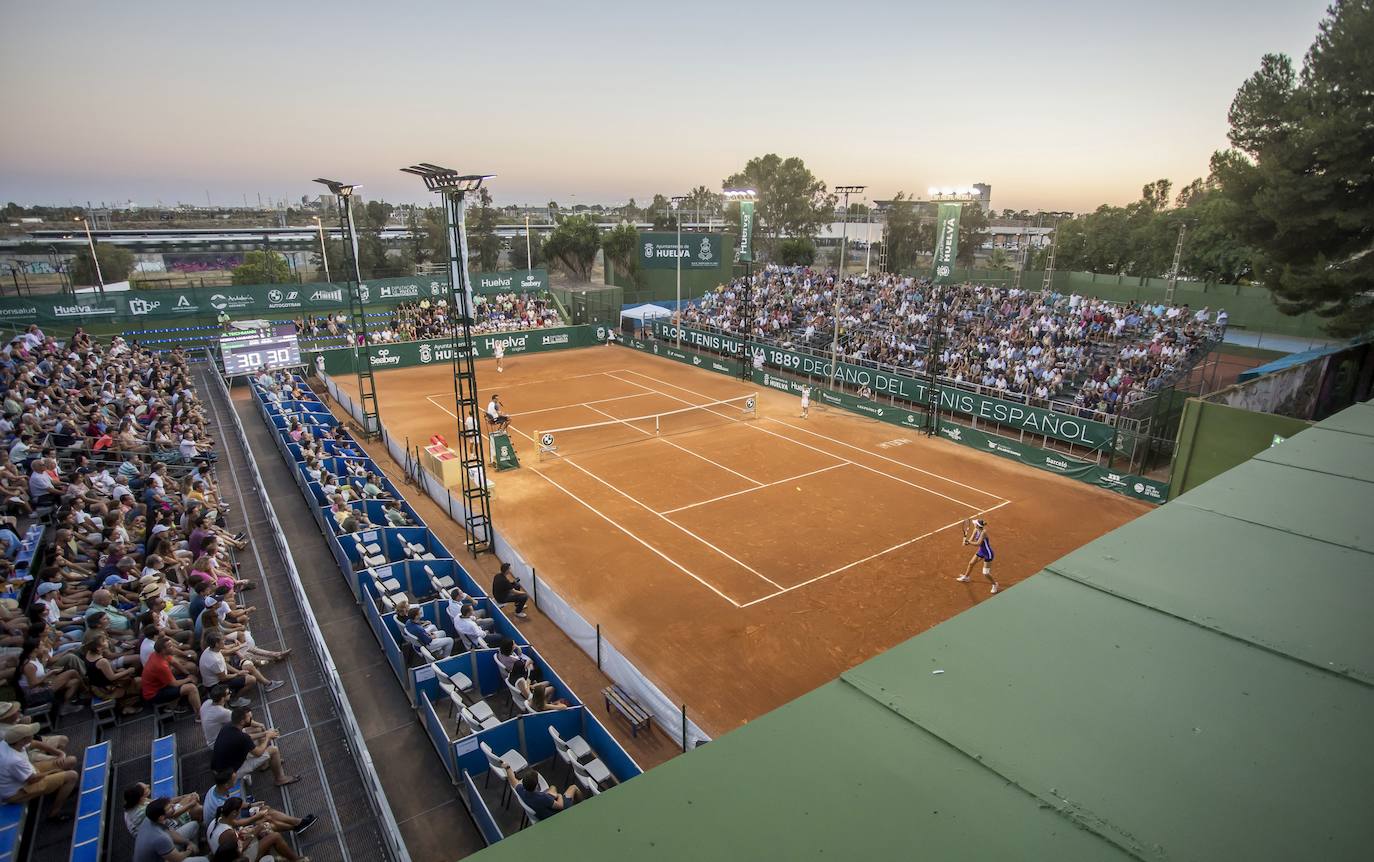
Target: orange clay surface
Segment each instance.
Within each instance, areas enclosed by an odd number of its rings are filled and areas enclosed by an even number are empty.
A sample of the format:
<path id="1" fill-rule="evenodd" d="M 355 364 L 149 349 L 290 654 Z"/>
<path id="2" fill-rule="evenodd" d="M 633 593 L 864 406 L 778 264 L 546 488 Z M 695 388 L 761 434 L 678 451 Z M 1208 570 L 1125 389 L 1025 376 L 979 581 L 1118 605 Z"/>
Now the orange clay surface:
<path id="1" fill-rule="evenodd" d="M 983 601 L 996 600 L 976 566 L 969 584 L 955 582 L 973 552 L 961 542 L 966 518 L 986 516 L 995 553 L 994 573 L 1004 588 L 1151 508 L 1143 503 L 848 412 L 814 405 L 804 421 L 796 397 L 621 347 L 597 347 L 506 358 L 502 374 L 491 359 L 477 362 L 482 405 L 495 390 L 512 418 L 511 438 L 520 455 L 521 469 L 492 474 L 494 523 L 537 571 L 541 586 L 550 585 L 711 734 L 724 732 L 831 680 L 841 672 Z M 382 420 L 392 436 L 419 445 L 437 433 L 456 442 L 450 365 L 382 371 L 375 376 Z M 677 410 L 758 391 L 758 416 L 744 421 L 729 407 L 664 418 L 656 436 L 652 420 L 555 435 L 559 454 L 541 459 L 534 435 L 547 430 Z M 343 377 L 339 384 L 356 396 L 356 379 Z"/>

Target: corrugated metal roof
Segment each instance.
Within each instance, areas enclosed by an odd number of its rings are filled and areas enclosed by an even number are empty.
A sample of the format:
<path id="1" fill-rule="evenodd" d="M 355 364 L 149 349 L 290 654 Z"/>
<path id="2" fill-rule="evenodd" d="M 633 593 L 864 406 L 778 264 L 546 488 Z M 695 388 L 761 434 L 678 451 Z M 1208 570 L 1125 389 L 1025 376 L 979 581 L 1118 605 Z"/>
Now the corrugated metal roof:
<path id="1" fill-rule="evenodd" d="M 843 674 L 841 678 L 698 750 L 486 850 L 484 858 L 788 859 L 805 858 L 1115 859 L 1369 859 L 1374 842 L 1374 699 L 1374 406 L 1358 404 L 1056 562 L 1021 585 Z M 748 673 L 745 663 L 720 672 Z"/>

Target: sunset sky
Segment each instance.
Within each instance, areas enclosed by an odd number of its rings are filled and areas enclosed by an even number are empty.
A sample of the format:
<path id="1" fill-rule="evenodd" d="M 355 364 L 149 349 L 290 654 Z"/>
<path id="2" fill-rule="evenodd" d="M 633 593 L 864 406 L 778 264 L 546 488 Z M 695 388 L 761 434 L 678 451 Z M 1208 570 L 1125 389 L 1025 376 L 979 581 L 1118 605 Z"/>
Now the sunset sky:
<path id="1" fill-rule="evenodd" d="M 499 175 L 490 186 L 497 202 L 615 203 L 711 186 L 762 152 L 800 156 L 826 184 L 867 184 L 871 198 L 980 181 L 992 184 L 994 207 L 1085 210 L 1135 199 L 1145 181 L 1168 177 L 1178 186 L 1206 173 L 1210 153 L 1226 144 L 1226 110 L 1235 91 L 1268 51 L 1301 57 L 1314 38 L 1325 0 L 1098 2 L 758 2 L 590 3 L 356 2 L 114 3 L 0 0 L 4 33 L 0 201 L 190 203 L 232 204 L 318 193 L 316 175 L 362 183 L 365 196 L 397 201 L 425 200 L 420 182 L 397 169 L 419 160 Z"/>

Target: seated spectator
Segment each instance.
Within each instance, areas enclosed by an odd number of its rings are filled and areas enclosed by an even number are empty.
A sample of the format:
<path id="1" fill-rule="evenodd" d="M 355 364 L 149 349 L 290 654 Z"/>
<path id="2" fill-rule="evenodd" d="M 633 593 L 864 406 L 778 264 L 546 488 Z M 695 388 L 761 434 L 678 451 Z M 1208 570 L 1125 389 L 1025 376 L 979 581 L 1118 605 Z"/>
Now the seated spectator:
<path id="1" fill-rule="evenodd" d="M 226 846 L 233 847 L 236 851 L 253 859 L 258 859 L 268 854 L 294 862 L 309 857 L 302 857 L 295 853 L 280 834 L 268 823 L 262 820 L 262 809 L 266 808 L 265 803 L 257 803 L 245 810 L 242 797 L 232 796 L 222 803 L 207 827 L 207 842 L 214 852 L 218 852 Z"/>
<path id="2" fill-rule="evenodd" d="M 498 574 L 494 576 L 491 594 L 493 600 L 499 605 L 514 603 L 515 615 L 521 619 L 527 619 L 524 609 L 528 601 L 529 597 L 512 571 L 509 563 L 502 563 Z"/>
<path id="3" fill-rule="evenodd" d="M 47 796 L 52 797 L 47 806 L 47 819 L 51 824 L 71 820 L 72 815 L 62 810 L 78 784 L 78 774 L 75 770 L 54 768 L 41 773 L 31 761 L 27 751 L 37 731 L 37 724 L 7 724 L 3 729 L 3 737 L 0 741 L 0 802 L 22 804 Z"/>
<path id="4" fill-rule="evenodd" d="M 422 646 L 429 650 L 436 659 L 446 658 L 452 652 L 454 645 L 454 639 L 444 635 L 435 627 L 421 616 L 421 608 L 409 608 L 403 622 L 405 631 Z"/>
<path id="5" fill-rule="evenodd" d="M 207 828 L 225 802 L 234 797 L 244 798 L 243 786 L 233 770 L 220 770 L 213 773 L 214 785 L 207 791 L 203 808 L 203 819 Z M 293 831 L 299 833 L 305 831 L 317 821 L 317 816 L 309 813 L 303 818 L 296 818 L 274 809 L 259 800 L 254 804 L 255 811 L 249 815 L 255 822 L 265 822 L 279 832 Z"/>
<path id="6" fill-rule="evenodd" d="M 540 672 L 533 660 L 524 654 L 520 646 L 509 638 L 503 638 L 498 645 L 499 652 L 494 658 L 504 673 L 508 678 L 515 664 L 519 663 L 524 664 L 531 680 L 539 680 Z"/>
<path id="7" fill-rule="evenodd" d="M 550 787 L 546 790 L 539 790 L 540 775 L 532 769 L 522 779 L 518 779 L 514 771 L 509 765 L 502 762 L 501 766 L 505 768 L 507 782 L 520 799 L 534 814 L 536 820 L 545 820 L 575 803 L 579 795 L 579 788 L 575 785 L 571 785 L 560 794 L 556 788 Z"/>
<path id="8" fill-rule="evenodd" d="M 220 732 L 232 720 L 232 710 L 231 701 L 235 695 L 233 689 L 224 685 L 215 685 L 209 692 L 202 705 L 200 712 L 201 723 L 207 746 L 212 748 Z M 255 744 L 260 742 L 266 731 L 266 727 L 254 719 L 243 729 L 253 740 Z"/>
<path id="9" fill-rule="evenodd" d="M 14 679 L 22 703 L 26 708 L 47 703 L 61 703 L 59 711 L 64 715 L 76 712 L 80 708 L 74 701 L 81 686 L 80 674 L 70 669 L 55 670 L 50 647 L 47 640 L 31 640 L 21 648 Z"/>
<path id="10" fill-rule="evenodd" d="M 399 501 L 394 499 L 388 501 L 383 508 L 383 514 L 387 526 L 394 527 L 408 526 L 412 525 L 412 521 L 402 508 Z"/>
<path id="11" fill-rule="evenodd" d="M 566 709 L 571 705 L 567 701 L 553 696 L 554 688 L 550 682 L 531 682 L 525 662 L 515 662 L 510 669 L 507 680 L 522 695 L 533 711 L 537 712 Z"/>
<path id="12" fill-rule="evenodd" d="M 144 701 L 154 705 L 184 700 L 190 711 L 196 715 L 195 721 L 199 721 L 199 712 L 201 705 L 199 691 L 193 679 L 175 677 L 167 660 L 170 641 L 165 635 L 156 640 L 154 650 L 143 672 L 142 681 L 142 696 Z"/>
<path id="13" fill-rule="evenodd" d="M 134 715 L 142 711 L 142 701 L 140 697 L 141 683 L 134 665 L 116 669 L 107 654 L 108 640 L 102 633 L 85 642 L 81 655 L 84 677 L 87 687 L 96 697 L 117 701 L 121 706 L 121 712 L 125 715 Z"/>
<path id="14" fill-rule="evenodd" d="M 166 814 L 166 828 L 193 845 L 198 839 L 202 814 L 199 794 L 193 792 L 169 799 Z M 146 811 L 152 800 L 150 785 L 143 783 L 137 783 L 123 789 L 124 822 L 131 836 L 136 837 L 146 818 Z"/>
<path id="15" fill-rule="evenodd" d="M 456 631 L 470 644 L 481 646 L 492 646 L 498 643 L 504 636 L 497 632 L 486 632 L 473 617 L 473 605 L 461 605 L 458 618 L 452 620 Z M 413 610 L 418 613 L 418 608 Z"/>
<path id="16" fill-rule="evenodd" d="M 246 694 L 256 685 L 261 683 L 266 691 L 271 691 L 283 685 L 284 681 L 266 679 L 250 660 L 241 660 L 238 667 L 233 666 L 225 656 L 225 642 L 223 634 L 217 631 L 206 632 L 204 641 L 205 645 L 199 660 L 201 683 L 207 687 L 221 685 Z M 235 701 L 240 707 L 245 703 Z"/>
<path id="17" fill-rule="evenodd" d="M 132 862 L 208 862 L 204 857 L 191 857 L 195 845 L 181 836 L 174 828 L 173 822 L 169 820 L 168 812 L 172 802 L 164 796 L 150 801 L 144 809 L 144 818 L 136 834 Z"/>
<path id="18" fill-rule="evenodd" d="M 271 769 L 277 786 L 285 786 L 299 781 L 299 776 L 288 776 L 283 770 L 280 753 L 277 747 L 272 744 L 280 734 L 276 729 L 268 729 L 256 744 L 245 730 L 252 720 L 252 710 L 246 706 L 233 709 L 230 724 L 221 731 L 213 747 L 211 762 L 211 770 L 229 770 L 235 773 L 237 778 L 242 778 L 254 772 Z"/>

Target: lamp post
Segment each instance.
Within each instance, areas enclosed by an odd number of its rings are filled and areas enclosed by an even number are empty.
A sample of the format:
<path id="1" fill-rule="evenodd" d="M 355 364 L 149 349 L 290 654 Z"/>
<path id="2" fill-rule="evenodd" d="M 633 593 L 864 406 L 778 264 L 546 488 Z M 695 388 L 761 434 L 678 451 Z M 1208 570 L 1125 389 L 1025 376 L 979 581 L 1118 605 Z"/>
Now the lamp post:
<path id="1" fill-rule="evenodd" d="M 105 285 L 99 263 L 91 230 L 88 222 L 84 216 L 80 216 L 73 219 L 81 222 L 84 226 L 92 259 L 93 264 L 97 277 L 99 293 L 103 296 Z"/>
<path id="2" fill-rule="evenodd" d="M 675 315 L 677 323 L 675 327 L 676 345 L 680 350 L 681 346 L 681 330 L 682 326 L 681 309 L 681 205 L 688 199 L 684 196 L 673 196 L 670 201 L 670 205 L 676 216 L 676 222 L 677 236 L 675 250 L 676 274 L 676 292 Z"/>
<path id="3" fill-rule="evenodd" d="M 461 175 L 455 170 L 428 163 L 420 163 L 400 170 L 421 177 L 428 190 L 440 195 L 445 205 L 449 258 L 449 294 L 456 308 L 450 331 L 454 379 L 455 415 L 457 419 L 466 545 L 473 555 L 492 549 L 491 510 L 484 455 L 476 376 L 473 359 L 475 351 L 473 336 L 473 294 L 467 268 L 468 251 L 465 224 L 465 196 L 480 189 L 483 183 L 495 175 Z"/>
<path id="4" fill-rule="evenodd" d="M 834 290 L 833 329 L 830 385 L 833 389 L 837 377 L 838 363 L 840 296 L 845 274 L 844 269 L 847 238 L 847 221 L 849 209 L 849 199 L 851 194 L 861 194 L 867 187 L 862 185 L 835 186 L 835 191 L 843 196 L 844 201 L 842 223 L 842 233 L 839 260 L 839 271 Z"/>
<path id="5" fill-rule="evenodd" d="M 743 319 L 745 323 L 741 353 L 742 367 L 742 377 L 748 377 L 751 372 L 751 357 L 749 343 L 752 332 L 752 262 L 754 257 L 752 237 L 754 216 L 753 209 L 757 194 L 754 189 L 724 189 L 722 195 L 725 200 L 739 202 L 740 220 L 740 242 L 738 255 L 746 264 L 746 274 L 743 295 L 744 314 Z"/>
<path id="6" fill-rule="evenodd" d="M 320 243 L 322 262 L 326 278 L 326 283 L 332 281 L 327 256 L 327 248 L 321 218 L 318 216 L 312 216 L 316 224 Z"/>
<path id="7" fill-rule="evenodd" d="M 334 195 L 339 210 L 343 253 L 346 266 L 351 252 L 353 272 L 343 274 L 349 283 L 347 289 L 355 365 L 363 417 L 362 422 L 364 437 L 370 439 L 380 433 L 379 411 L 371 365 L 371 353 L 364 310 L 366 302 L 360 295 L 362 288 L 356 232 L 352 215 L 352 201 L 354 192 L 362 186 L 318 177 L 315 182 L 325 185 Z"/>

